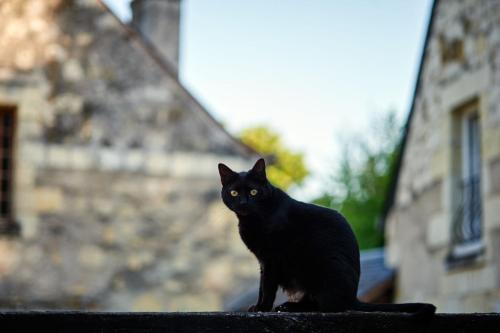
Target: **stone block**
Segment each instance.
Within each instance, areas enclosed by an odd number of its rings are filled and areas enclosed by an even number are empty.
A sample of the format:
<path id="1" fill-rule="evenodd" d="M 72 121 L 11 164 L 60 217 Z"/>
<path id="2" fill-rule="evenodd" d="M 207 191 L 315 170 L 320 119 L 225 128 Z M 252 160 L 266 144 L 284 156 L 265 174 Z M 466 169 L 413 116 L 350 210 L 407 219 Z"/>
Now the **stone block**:
<path id="1" fill-rule="evenodd" d="M 99 151 L 99 155 L 100 167 L 101 167 L 103 171 L 116 171 L 120 169 L 123 164 L 123 156 L 119 151 L 110 149 L 102 149 Z"/>
<path id="2" fill-rule="evenodd" d="M 58 169 L 67 169 L 70 165 L 70 161 L 71 157 L 70 155 L 70 151 L 67 147 L 56 145 L 49 145 L 46 151 L 47 153 L 47 166 Z"/>
<path id="3" fill-rule="evenodd" d="M 125 153 L 124 158 L 124 163 L 126 170 L 134 172 L 139 171 L 144 167 L 145 161 L 146 160 L 145 153 L 141 150 L 130 150 Z"/>
<path id="4" fill-rule="evenodd" d="M 441 280 L 442 292 L 445 294 L 451 294 L 464 296 L 468 294 L 486 292 L 495 289 L 496 281 L 495 282 L 497 268 L 491 264 L 490 266 L 474 267 L 457 271 L 448 272 L 448 274 L 443 275 Z"/>
<path id="5" fill-rule="evenodd" d="M 231 275 L 232 277 L 232 263 L 230 258 L 223 258 L 211 262 L 211 264 L 207 266 L 202 278 L 203 288 L 209 290 L 217 292 L 221 292 L 227 288 L 232 282 Z"/>
<path id="6" fill-rule="evenodd" d="M 101 239 L 104 244 L 108 246 L 112 246 L 112 245 L 116 244 L 117 239 L 117 235 L 115 231 L 112 227 L 106 227 L 101 234 Z"/>
<path id="7" fill-rule="evenodd" d="M 113 201 L 108 198 L 100 196 L 96 197 L 95 196 L 91 202 L 92 204 L 92 209 L 94 212 L 103 216 L 111 216 L 114 212 L 115 208 L 116 208 Z"/>
<path id="8" fill-rule="evenodd" d="M 47 158 L 47 151 L 48 151 L 44 145 L 39 143 L 29 142 L 23 142 L 17 147 L 20 158 L 18 162 L 18 165 L 26 163 L 31 167 L 43 167 L 48 159 Z"/>
<path id="9" fill-rule="evenodd" d="M 21 225 L 22 237 L 28 240 L 34 240 L 38 236 L 39 226 L 39 220 L 37 216 L 35 215 L 20 215 L 19 217 L 19 221 Z"/>
<path id="10" fill-rule="evenodd" d="M 0 278 L 4 278 L 14 272 L 16 266 L 21 258 L 19 248 L 20 244 L 10 239 L 0 238 Z"/>
<path id="11" fill-rule="evenodd" d="M 33 187 L 29 186 L 23 186 L 25 187 L 18 186 L 14 192 L 14 207 L 17 215 L 32 214 L 36 209 L 37 204 L 36 203 L 36 194 L 34 190 L 33 192 Z"/>
<path id="12" fill-rule="evenodd" d="M 475 49 L 476 55 L 480 56 L 484 54 L 487 51 L 488 47 L 489 47 L 487 38 L 483 35 L 480 35 L 475 41 Z"/>
<path id="13" fill-rule="evenodd" d="M 495 196 L 484 199 L 484 221 L 485 229 L 488 231 L 492 229 L 500 229 L 500 195 Z"/>
<path id="14" fill-rule="evenodd" d="M 433 178 L 440 178 L 444 176 L 445 175 L 448 168 L 448 152 L 446 147 L 440 147 L 442 148 L 438 150 L 432 155 L 431 164 L 431 173 Z"/>
<path id="15" fill-rule="evenodd" d="M 450 217 L 444 214 L 438 214 L 431 217 L 427 226 L 426 239 L 427 245 L 432 249 L 437 249 L 445 247 L 449 244 L 450 238 Z"/>
<path id="16" fill-rule="evenodd" d="M 487 295 L 484 293 L 477 294 L 473 294 L 467 295 L 461 299 L 462 307 L 461 312 L 469 313 L 480 312 L 488 312 L 492 310 L 489 307 L 489 303 L 487 299 Z"/>
<path id="17" fill-rule="evenodd" d="M 394 210 L 387 216 L 386 221 L 385 227 L 386 247 L 385 245 L 386 264 L 392 267 L 397 267 L 400 263 L 400 253 L 398 243 L 396 238 L 398 226 L 398 220 L 397 216 L 400 214 Z"/>
<path id="18" fill-rule="evenodd" d="M 92 34 L 85 32 L 80 32 L 82 33 L 78 33 L 75 40 L 78 45 L 84 47 L 88 46 L 92 41 L 94 37 L 93 36 Z"/>
<path id="19" fill-rule="evenodd" d="M 500 131 L 498 127 L 494 128 L 489 128 L 483 131 L 482 150 L 482 155 L 485 160 L 494 160 L 500 158 Z"/>
<path id="20" fill-rule="evenodd" d="M 166 309 L 162 299 L 158 293 L 150 292 L 146 292 L 139 295 L 134 301 L 132 307 L 134 311 L 139 311 L 143 312 L 146 311 L 150 312 L 165 311 Z"/>
<path id="21" fill-rule="evenodd" d="M 68 288 L 70 293 L 71 294 L 75 296 L 85 296 L 89 291 L 85 284 L 76 282 L 78 283 L 74 283 Z"/>
<path id="22" fill-rule="evenodd" d="M 84 75 L 84 73 L 81 65 L 77 59 L 72 58 L 67 60 L 63 67 L 63 76 L 66 80 L 72 82 L 70 81 L 76 82 L 83 79 Z"/>
<path id="23" fill-rule="evenodd" d="M 490 82 L 490 72 L 488 66 L 483 66 L 479 69 L 463 72 L 461 66 L 460 67 L 461 75 L 457 76 L 457 79 L 451 82 L 442 88 L 442 99 L 444 103 L 444 109 L 450 112 L 470 100 L 479 95 L 483 91 L 488 89 Z M 447 66 L 446 69 L 451 69 L 452 66 Z"/>
<path id="24" fill-rule="evenodd" d="M 497 289 L 497 290 L 488 294 L 488 300 L 490 311 L 500 313 L 500 290 Z"/>
<path id="25" fill-rule="evenodd" d="M 182 295 L 177 297 L 170 302 L 169 307 L 169 311 L 192 311 L 192 309 L 199 309 L 199 311 L 210 311 L 213 309 L 221 308 L 222 306 L 220 298 L 214 293 L 207 292 L 202 295 L 196 294 L 188 294 L 186 293 Z"/>
<path id="26" fill-rule="evenodd" d="M 19 186 L 26 187 L 30 187 L 34 185 L 35 177 L 35 169 L 32 167 L 25 165 L 26 166 L 19 167 L 15 169 L 16 185 Z"/>
<path id="27" fill-rule="evenodd" d="M 167 174 L 170 169 L 170 165 L 172 162 L 170 158 L 166 154 L 162 152 L 156 152 L 154 153 L 149 153 L 147 156 L 146 162 L 145 164 L 146 172 L 153 175 L 162 175 Z"/>
<path id="28" fill-rule="evenodd" d="M 493 195 L 499 195 L 500 193 L 500 157 L 489 162 L 488 169 L 488 180 L 489 178 L 488 186 L 489 184 L 488 192 L 492 194 Z"/>
<path id="29" fill-rule="evenodd" d="M 83 97 L 77 94 L 70 93 L 66 93 L 58 96 L 55 100 L 53 105 L 55 114 L 81 114 L 83 107 L 84 102 Z"/>
<path id="30" fill-rule="evenodd" d="M 134 271 L 138 271 L 139 270 L 145 266 L 152 263 L 155 259 L 154 255 L 150 252 L 145 251 L 141 251 L 141 252 L 134 253 L 127 258 L 127 267 L 132 270 Z"/>
<path id="31" fill-rule="evenodd" d="M 217 168 L 217 164 L 221 162 L 231 166 L 234 170 L 244 170 L 249 168 L 249 166 L 234 158 L 224 158 L 226 157 L 212 154 L 177 153 L 171 157 L 172 163 L 171 161 L 172 175 L 183 178 L 188 177 L 205 177 L 216 178 L 218 177 Z"/>
<path id="32" fill-rule="evenodd" d="M 83 267 L 88 268 L 98 268 L 102 267 L 105 263 L 106 259 L 105 255 L 102 249 L 97 246 L 93 245 L 84 245 L 79 252 L 78 258 Z"/>
<path id="33" fill-rule="evenodd" d="M 458 313 L 463 312 L 463 305 L 461 300 L 459 296 L 453 295 L 446 295 L 446 297 L 441 297 L 439 301 L 438 300 L 439 311 L 443 313 Z"/>
<path id="34" fill-rule="evenodd" d="M 83 171 L 88 170 L 96 166 L 96 158 L 94 152 L 89 148 L 73 148 L 70 152 L 70 159 L 69 164 L 71 165 L 71 169 L 74 170 Z"/>
<path id="35" fill-rule="evenodd" d="M 173 279 L 168 279 L 163 283 L 163 287 L 166 292 L 169 293 L 178 293 L 182 291 L 185 285 L 181 282 L 177 280 Z"/>
<path id="36" fill-rule="evenodd" d="M 56 213 L 61 211 L 63 207 L 63 196 L 61 190 L 58 188 L 43 187 L 35 189 L 35 198 L 36 212 L 41 213 Z"/>
<path id="37" fill-rule="evenodd" d="M 19 138 L 23 140 L 35 139 L 39 139 L 42 135 L 42 128 L 41 124 L 38 123 L 33 121 L 25 121 L 23 122 L 19 122 L 18 124 L 17 133 Z"/>

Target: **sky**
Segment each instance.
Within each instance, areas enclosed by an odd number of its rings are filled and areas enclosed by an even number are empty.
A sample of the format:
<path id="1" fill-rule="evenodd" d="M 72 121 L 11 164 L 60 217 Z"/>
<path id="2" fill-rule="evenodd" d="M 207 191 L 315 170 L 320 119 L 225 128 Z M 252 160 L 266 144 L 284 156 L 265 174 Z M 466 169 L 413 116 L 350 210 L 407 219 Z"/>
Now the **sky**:
<path id="1" fill-rule="evenodd" d="M 278 132 L 288 146 L 305 154 L 306 162 L 312 173 L 303 187 L 292 192 L 299 199 L 309 200 L 326 190 L 327 179 L 337 167 L 343 139 L 365 132 L 373 118 L 395 109 L 402 123 L 407 118 L 431 7 L 431 0 L 360 0 L 356 1 L 338 0 L 254 0 L 250 1 L 220 0 L 215 1 L 197 0 L 182 0 L 181 21 L 180 79 L 210 112 L 234 134 L 249 126 L 264 124 Z M 130 18 L 129 0 L 105 0 L 124 21 Z"/>

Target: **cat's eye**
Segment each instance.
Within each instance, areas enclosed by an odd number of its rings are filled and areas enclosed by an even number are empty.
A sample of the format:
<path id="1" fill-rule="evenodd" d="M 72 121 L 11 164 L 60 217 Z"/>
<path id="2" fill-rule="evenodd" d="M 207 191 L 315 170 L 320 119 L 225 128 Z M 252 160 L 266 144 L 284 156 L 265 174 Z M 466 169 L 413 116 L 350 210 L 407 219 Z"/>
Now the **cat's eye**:
<path id="1" fill-rule="evenodd" d="M 254 189 L 253 188 L 250 192 L 250 193 L 252 196 L 256 196 L 258 192 L 258 190 Z"/>
<path id="2" fill-rule="evenodd" d="M 234 190 L 233 190 L 231 191 L 230 192 L 231 196 L 235 197 L 238 196 L 238 192 Z"/>

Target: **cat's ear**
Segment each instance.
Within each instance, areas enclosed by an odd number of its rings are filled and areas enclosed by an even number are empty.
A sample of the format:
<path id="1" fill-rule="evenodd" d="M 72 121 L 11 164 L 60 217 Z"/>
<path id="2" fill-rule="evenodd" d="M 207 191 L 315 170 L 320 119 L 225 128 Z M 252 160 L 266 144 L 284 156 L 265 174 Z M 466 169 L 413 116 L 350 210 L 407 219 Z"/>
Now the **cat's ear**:
<path id="1" fill-rule="evenodd" d="M 262 158 L 260 158 L 255 164 L 251 170 L 250 171 L 256 178 L 262 181 L 264 181 L 267 179 L 266 176 L 266 172 L 265 167 L 266 169 L 265 160 Z"/>
<path id="2" fill-rule="evenodd" d="M 229 167 L 222 163 L 218 163 L 218 168 L 221 180 L 222 185 L 224 186 L 230 183 L 238 174 L 229 168 Z"/>

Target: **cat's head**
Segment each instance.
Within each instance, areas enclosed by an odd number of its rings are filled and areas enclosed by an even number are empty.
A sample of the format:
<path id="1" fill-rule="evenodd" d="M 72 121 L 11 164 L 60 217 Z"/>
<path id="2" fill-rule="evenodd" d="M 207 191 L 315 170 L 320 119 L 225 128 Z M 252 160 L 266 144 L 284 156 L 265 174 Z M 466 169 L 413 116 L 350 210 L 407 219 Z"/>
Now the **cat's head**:
<path id="1" fill-rule="evenodd" d="M 264 159 L 260 158 L 249 171 L 241 172 L 236 172 L 232 170 L 227 166 L 221 163 L 218 166 L 220 176 L 222 185 L 222 198 L 227 207 L 238 215 L 244 216 L 259 211 L 272 194 L 272 187 L 268 181 L 266 175 L 266 168 Z"/>

